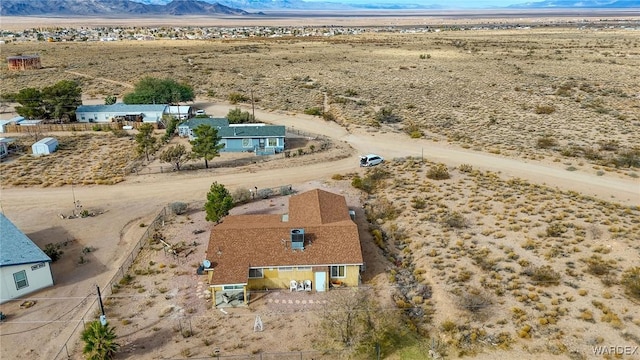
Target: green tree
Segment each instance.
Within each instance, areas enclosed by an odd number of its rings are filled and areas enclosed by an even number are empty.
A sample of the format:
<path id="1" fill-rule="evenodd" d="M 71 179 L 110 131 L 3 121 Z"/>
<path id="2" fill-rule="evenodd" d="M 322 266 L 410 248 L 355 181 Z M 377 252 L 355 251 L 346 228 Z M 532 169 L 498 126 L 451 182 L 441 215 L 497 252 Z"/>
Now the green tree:
<path id="1" fill-rule="evenodd" d="M 142 124 L 138 129 L 138 133 L 134 136 L 137 143 L 137 150 L 138 154 L 145 154 L 148 162 L 150 160 L 149 155 L 153 152 L 157 139 L 153 136 L 154 129 L 152 125 L 147 123 L 148 124 Z"/>
<path id="2" fill-rule="evenodd" d="M 214 182 L 211 186 L 207 196 L 207 201 L 205 204 L 206 220 L 218 223 L 222 218 L 228 214 L 229 210 L 233 208 L 234 204 L 233 197 L 225 187 L 221 184 Z"/>
<path id="3" fill-rule="evenodd" d="M 115 329 L 107 324 L 104 326 L 98 321 L 94 321 L 86 325 L 85 330 L 82 332 L 81 337 L 85 344 L 83 348 L 83 354 L 90 360 L 109 360 L 113 358 L 120 345 L 115 341 L 117 337 L 115 333 Z"/>
<path id="4" fill-rule="evenodd" d="M 160 161 L 173 164 L 176 170 L 180 172 L 181 165 L 190 159 L 190 155 L 187 151 L 184 145 L 180 144 L 171 146 L 161 153 L 160 157 Z"/>
<path id="5" fill-rule="evenodd" d="M 75 118 L 75 111 L 78 106 L 82 105 L 82 90 L 75 81 L 63 80 L 52 86 L 43 88 L 42 92 L 43 100 L 43 105 L 46 113 L 46 117 L 50 119 L 59 119 L 68 122 Z"/>
<path id="6" fill-rule="evenodd" d="M 38 119 L 44 117 L 45 111 L 42 105 L 42 101 L 43 97 L 42 93 L 39 89 L 33 88 L 22 88 L 17 94 L 13 94 L 13 99 L 21 105 L 14 108 L 19 115 L 29 119 Z"/>
<path id="7" fill-rule="evenodd" d="M 194 92 L 192 87 L 187 84 L 182 84 L 170 79 L 160 79 L 149 77 L 145 77 L 136 84 L 133 92 L 124 95 L 123 100 L 124 104 L 171 104 L 179 102 L 192 101 L 194 98 Z"/>
<path id="8" fill-rule="evenodd" d="M 116 103 L 117 101 L 117 97 L 114 95 L 110 95 L 105 98 L 105 105 L 112 105 Z"/>
<path id="9" fill-rule="evenodd" d="M 253 121 L 252 116 L 249 112 L 245 111 L 243 112 L 240 108 L 236 108 L 228 111 L 227 118 L 230 124 L 243 123 L 250 123 Z"/>
<path id="10" fill-rule="evenodd" d="M 203 158 L 205 162 L 205 168 L 208 168 L 208 161 L 219 155 L 219 151 L 225 145 L 219 144 L 221 139 L 218 135 L 218 130 L 206 124 L 202 124 L 194 129 L 194 133 L 195 139 L 191 141 L 193 157 L 197 159 Z"/>

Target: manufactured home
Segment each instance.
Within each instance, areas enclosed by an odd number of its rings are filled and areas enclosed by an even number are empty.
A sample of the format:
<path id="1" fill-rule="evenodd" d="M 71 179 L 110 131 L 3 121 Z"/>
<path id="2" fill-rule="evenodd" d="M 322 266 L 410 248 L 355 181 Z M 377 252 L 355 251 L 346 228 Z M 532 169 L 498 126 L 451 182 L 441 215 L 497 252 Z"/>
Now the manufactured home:
<path id="1" fill-rule="evenodd" d="M 13 224 L 4 214 L 0 213 L 1 246 L 0 247 L 0 304 L 15 299 L 36 291 L 53 285 L 53 278 L 50 265 L 52 259 L 44 253 L 41 249 Z"/>

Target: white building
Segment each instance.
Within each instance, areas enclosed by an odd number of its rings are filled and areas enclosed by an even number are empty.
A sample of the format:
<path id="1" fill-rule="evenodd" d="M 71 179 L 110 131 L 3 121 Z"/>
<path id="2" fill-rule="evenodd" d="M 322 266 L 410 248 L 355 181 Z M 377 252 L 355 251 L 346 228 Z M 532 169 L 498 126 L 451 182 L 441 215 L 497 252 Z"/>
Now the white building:
<path id="1" fill-rule="evenodd" d="M 121 103 L 110 105 L 82 105 L 76 108 L 76 118 L 78 122 L 93 122 L 97 123 L 114 122 L 119 120 L 130 121 L 139 121 L 143 122 L 156 123 L 161 121 L 163 116 L 169 113 L 169 106 L 165 105 L 145 104 L 128 105 Z"/>
<path id="2" fill-rule="evenodd" d="M 59 145 L 57 140 L 51 137 L 47 137 L 40 140 L 33 144 L 32 145 L 32 155 L 41 155 L 50 154 L 56 151 Z"/>
<path id="3" fill-rule="evenodd" d="M 53 285 L 53 278 L 50 266 L 52 260 L 45 253 L 0 212 L 0 304 L 15 299 L 36 291 Z"/>

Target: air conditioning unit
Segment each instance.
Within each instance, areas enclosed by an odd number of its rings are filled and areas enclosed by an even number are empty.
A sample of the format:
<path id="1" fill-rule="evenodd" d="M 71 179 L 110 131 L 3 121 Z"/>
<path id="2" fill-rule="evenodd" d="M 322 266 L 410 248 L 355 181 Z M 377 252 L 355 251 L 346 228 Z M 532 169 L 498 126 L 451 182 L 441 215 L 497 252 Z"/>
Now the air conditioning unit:
<path id="1" fill-rule="evenodd" d="M 291 249 L 294 250 L 304 250 L 304 229 L 291 229 L 290 233 L 291 237 Z"/>

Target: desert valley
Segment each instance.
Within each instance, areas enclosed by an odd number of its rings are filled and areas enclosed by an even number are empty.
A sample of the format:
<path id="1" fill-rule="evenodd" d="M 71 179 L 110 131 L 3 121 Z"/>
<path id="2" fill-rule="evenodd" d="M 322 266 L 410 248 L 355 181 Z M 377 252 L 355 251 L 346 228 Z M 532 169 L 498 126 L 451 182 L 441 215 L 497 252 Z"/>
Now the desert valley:
<path id="1" fill-rule="evenodd" d="M 114 359 L 399 359 L 547 359 L 638 358 L 640 342 L 640 14 L 631 13 L 580 15 L 446 17 L 442 16 L 247 20 L 192 18 L 189 25 L 173 19 L 74 20 L 74 28 L 91 29 L 95 42 L 62 37 L 65 25 L 55 19 L 2 18 L 2 56 L 38 54 L 43 68 L 21 72 L 1 67 L 2 94 L 15 93 L 26 87 L 42 88 L 67 79 L 80 84 L 83 104 L 103 104 L 108 96 L 124 97 L 142 77 L 169 78 L 194 87 L 195 100 L 186 104 L 219 118 L 236 108 L 255 114 L 257 121 L 286 127 L 287 148 L 296 156 L 222 153 L 206 168 L 197 160 L 177 172 L 157 156 L 147 160 L 135 151 L 135 131 L 51 131 L 36 135 L 58 137 L 61 150 L 40 158 L 23 151 L 0 162 L 1 211 L 40 247 L 63 243 L 61 259 L 51 265 L 55 286 L 0 306 L 7 318 L 0 325 L 0 357 L 18 359 L 82 359 L 81 330 L 100 314 L 95 285 L 101 286 L 106 316 L 115 328 L 120 349 Z M 215 222 L 206 221 L 203 205 L 214 180 L 230 190 L 238 204 L 230 214 L 285 214 L 291 195 L 251 199 L 249 190 L 291 188 L 295 194 L 318 188 L 344 196 L 358 226 L 364 262 L 359 290 L 367 295 L 368 305 L 355 311 L 345 304 L 356 291 L 341 286 L 324 293 L 293 292 L 288 289 L 252 289 L 247 307 L 212 308 L 206 276 L 197 275 Z M 336 339 L 326 321 L 340 314 L 367 314 L 374 342 L 360 329 L 354 345 Z M 358 167 L 360 154 L 381 154 L 385 162 L 370 168 Z M 183 246 L 184 256 L 170 256 L 158 239 Z M 5 133 L 26 150 L 33 133 Z M 16 103 L 2 101 L 2 119 L 14 118 Z M 176 135 L 158 147 L 157 154 L 175 144 L 191 145 Z M 71 218 L 77 199 L 92 216 Z M 188 203 L 187 212 L 172 212 L 171 203 Z"/>

